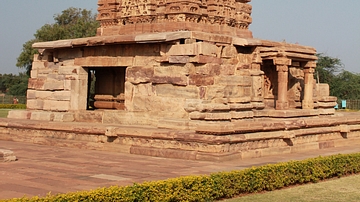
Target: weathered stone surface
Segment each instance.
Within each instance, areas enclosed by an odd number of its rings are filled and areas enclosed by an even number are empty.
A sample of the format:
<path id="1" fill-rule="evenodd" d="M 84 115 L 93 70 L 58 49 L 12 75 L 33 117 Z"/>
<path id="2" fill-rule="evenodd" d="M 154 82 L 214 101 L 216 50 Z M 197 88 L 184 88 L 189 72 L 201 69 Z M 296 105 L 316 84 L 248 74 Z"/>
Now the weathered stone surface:
<path id="1" fill-rule="evenodd" d="M 28 88 L 30 89 L 34 89 L 36 90 L 40 89 L 44 89 L 45 79 L 41 78 L 29 78 L 28 84 Z"/>
<path id="2" fill-rule="evenodd" d="M 44 90 L 51 90 L 49 91 L 56 90 L 64 90 L 64 82 L 63 80 L 61 81 L 45 81 L 44 84 Z"/>
<path id="3" fill-rule="evenodd" d="M 71 122 L 75 121 L 75 118 L 73 113 L 54 113 L 54 121 L 61 122 Z"/>
<path id="4" fill-rule="evenodd" d="M 30 119 L 31 115 L 31 111 L 23 110 L 12 110 L 8 112 L 8 114 L 7 118 L 20 119 Z"/>
<path id="5" fill-rule="evenodd" d="M 43 100 L 35 99 L 37 100 L 32 99 L 28 99 L 27 102 L 27 109 L 32 110 L 39 110 L 43 109 L 44 103 L 44 101 Z"/>
<path id="6" fill-rule="evenodd" d="M 0 149 L 0 162 L 8 162 L 15 161 L 17 160 L 16 156 L 15 156 L 13 151 L 4 149 Z"/>
<path id="7" fill-rule="evenodd" d="M 70 108 L 70 102 L 68 101 L 62 101 L 48 100 L 44 100 L 44 104 L 43 109 L 47 111 L 68 111 Z"/>
<path id="8" fill-rule="evenodd" d="M 164 97 L 168 97 L 179 98 L 181 97 L 185 99 L 197 99 L 199 96 L 199 90 L 197 87 L 193 86 L 188 86 L 184 87 L 180 86 L 176 86 L 169 84 L 158 84 L 160 85 L 156 85 L 155 90 L 156 88 L 156 94 L 159 96 Z"/>
<path id="9" fill-rule="evenodd" d="M 199 55 L 212 56 L 216 56 L 218 52 L 218 47 L 215 45 L 209 43 L 201 42 L 197 42 L 199 43 L 189 44 L 185 44 L 175 45 L 171 46 L 168 52 L 167 51 L 167 55 L 172 56 L 194 56 Z"/>
<path id="10" fill-rule="evenodd" d="M 49 121 L 53 121 L 54 119 L 54 113 L 50 112 L 40 111 L 33 111 L 31 114 L 31 115 L 30 119 L 33 120 Z"/>
<path id="11" fill-rule="evenodd" d="M 113 67 L 128 66 L 132 66 L 134 63 L 134 57 L 109 57 L 104 56 L 100 57 L 91 57 L 75 58 L 75 60 L 74 64 L 79 66 L 94 67 L 102 66 Z"/>
<path id="12" fill-rule="evenodd" d="M 128 67 L 126 71 L 127 78 L 127 82 L 128 81 L 135 84 L 150 82 L 154 75 L 154 68 L 152 67 L 144 67 L 135 66 L 131 67 Z"/>
<path id="13" fill-rule="evenodd" d="M 214 78 L 213 76 L 203 75 L 190 75 L 189 78 L 189 83 L 190 85 L 203 86 L 213 85 L 214 83 Z"/>
<path id="14" fill-rule="evenodd" d="M 168 57 L 168 59 L 169 63 L 180 64 L 185 64 L 189 62 L 190 61 L 190 57 L 188 56 L 172 56 L 172 55 Z"/>

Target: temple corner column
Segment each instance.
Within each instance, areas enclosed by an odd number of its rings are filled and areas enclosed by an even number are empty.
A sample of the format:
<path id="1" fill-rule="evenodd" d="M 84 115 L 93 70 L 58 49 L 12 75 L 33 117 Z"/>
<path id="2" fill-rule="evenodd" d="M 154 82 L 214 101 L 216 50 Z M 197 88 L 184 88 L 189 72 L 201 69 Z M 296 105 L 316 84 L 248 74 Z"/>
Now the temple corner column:
<path id="1" fill-rule="evenodd" d="M 291 64 L 291 59 L 285 58 L 277 58 L 273 60 L 275 66 L 278 73 L 278 90 L 276 103 L 275 108 L 277 110 L 285 110 L 289 108 L 288 95 L 287 96 L 288 88 L 288 68 Z"/>
<path id="2" fill-rule="evenodd" d="M 302 101 L 302 109 L 314 109 L 313 93 L 314 75 L 316 64 L 316 62 L 314 61 L 308 61 L 304 67 L 304 97 Z"/>

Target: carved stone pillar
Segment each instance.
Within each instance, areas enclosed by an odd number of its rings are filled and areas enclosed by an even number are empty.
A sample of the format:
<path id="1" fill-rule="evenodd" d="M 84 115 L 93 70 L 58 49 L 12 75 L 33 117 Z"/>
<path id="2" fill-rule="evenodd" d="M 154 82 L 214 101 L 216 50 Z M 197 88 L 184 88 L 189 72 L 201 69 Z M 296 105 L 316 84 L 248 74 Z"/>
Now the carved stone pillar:
<path id="1" fill-rule="evenodd" d="M 288 90 L 288 66 L 291 65 L 291 60 L 286 58 L 278 58 L 274 59 L 274 64 L 276 65 L 276 69 L 278 73 L 278 91 L 276 103 L 276 107 L 274 107 L 278 110 L 282 110 L 290 108 L 289 107 L 287 92 Z"/>
<path id="2" fill-rule="evenodd" d="M 305 109 L 312 109 L 314 108 L 313 95 L 313 91 L 314 85 L 313 87 L 314 79 L 314 68 L 316 67 L 316 63 L 312 61 L 307 63 L 304 68 L 304 97 L 302 101 L 302 108 Z"/>

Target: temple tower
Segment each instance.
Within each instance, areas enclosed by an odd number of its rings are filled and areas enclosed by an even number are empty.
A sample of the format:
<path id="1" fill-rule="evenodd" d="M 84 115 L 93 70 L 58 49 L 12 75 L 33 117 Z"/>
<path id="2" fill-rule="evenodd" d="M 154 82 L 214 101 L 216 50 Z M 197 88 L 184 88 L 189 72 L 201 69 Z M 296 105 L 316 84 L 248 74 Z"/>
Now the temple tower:
<path id="1" fill-rule="evenodd" d="M 99 0 L 98 5 L 99 14 L 97 19 L 101 22 L 101 26 L 98 31 L 99 36 L 130 34 L 151 33 L 181 31 L 201 31 L 210 33 L 230 35 L 247 38 L 251 38 L 252 34 L 248 28 L 252 21 L 251 14 L 253 7 L 249 4 L 250 0 L 158 0 Z"/>

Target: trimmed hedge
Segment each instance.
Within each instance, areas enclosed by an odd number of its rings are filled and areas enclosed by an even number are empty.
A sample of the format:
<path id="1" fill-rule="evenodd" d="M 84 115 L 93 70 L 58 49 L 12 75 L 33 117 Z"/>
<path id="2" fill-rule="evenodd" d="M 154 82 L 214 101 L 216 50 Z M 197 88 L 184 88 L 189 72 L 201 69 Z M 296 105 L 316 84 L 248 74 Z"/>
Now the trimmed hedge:
<path id="1" fill-rule="evenodd" d="M 220 172 L 209 175 L 182 177 L 160 181 L 148 182 L 121 187 L 114 186 L 107 188 L 101 188 L 95 190 L 49 196 L 41 198 L 38 197 L 7 200 L 11 202 L 20 201 L 30 201 L 34 202 L 57 201 L 61 202 L 70 201 L 122 201 L 126 202 L 159 201 L 211 201 L 234 197 L 239 195 L 263 191 L 269 191 L 289 186 L 319 181 L 335 177 L 339 177 L 360 172 L 360 153 L 355 154 L 342 154 L 325 157 L 320 157 L 299 161 L 294 161 L 250 168 L 244 170 L 228 172 Z"/>
<path id="2" fill-rule="evenodd" d="M 0 104 L 0 109 L 26 109 L 26 104 Z"/>

